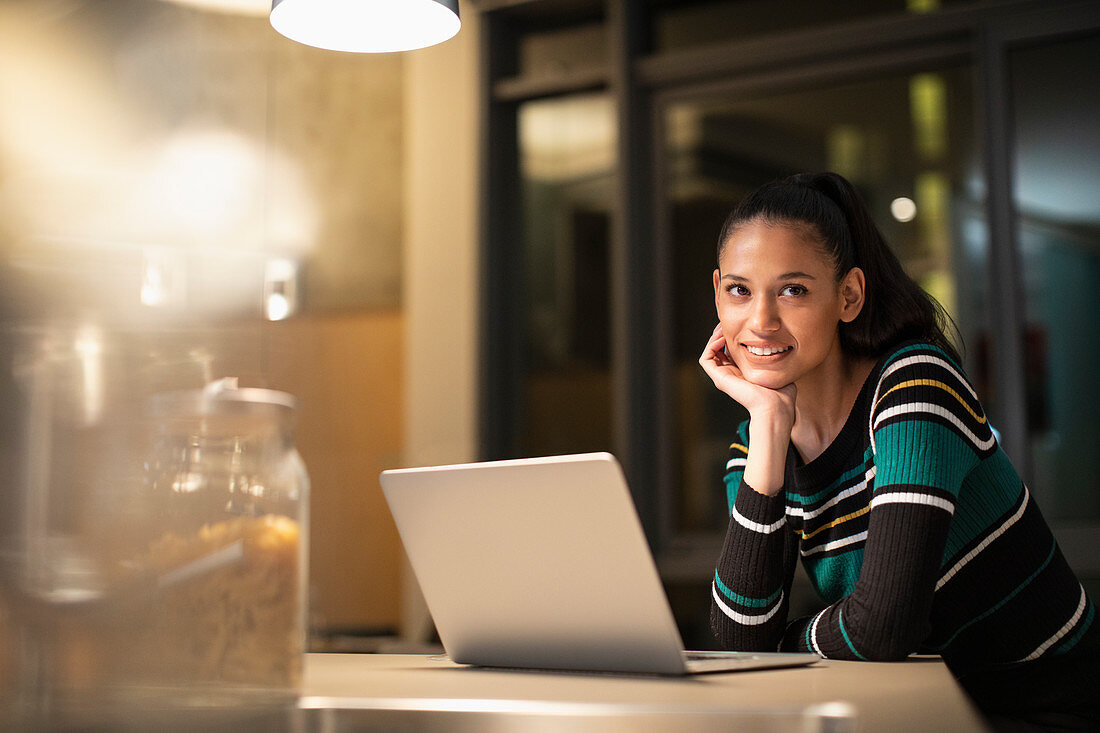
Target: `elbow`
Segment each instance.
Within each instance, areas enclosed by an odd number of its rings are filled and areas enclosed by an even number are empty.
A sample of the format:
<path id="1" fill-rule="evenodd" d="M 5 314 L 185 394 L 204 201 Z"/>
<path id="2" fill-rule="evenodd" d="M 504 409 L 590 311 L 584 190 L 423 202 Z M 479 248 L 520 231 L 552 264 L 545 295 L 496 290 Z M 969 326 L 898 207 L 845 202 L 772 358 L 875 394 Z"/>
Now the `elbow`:
<path id="1" fill-rule="evenodd" d="M 888 645 L 884 646 L 871 646 L 863 655 L 866 661 L 879 662 L 893 662 L 904 661 L 912 652 L 911 647 L 900 645 Z"/>
<path id="2" fill-rule="evenodd" d="M 863 635 L 857 633 L 852 635 L 851 644 L 860 657 L 867 661 L 882 662 L 890 662 L 903 661 L 919 647 L 923 635 L 918 636 L 914 634 L 906 633 L 900 628 L 896 626 L 886 626 L 872 633 Z"/>
<path id="3" fill-rule="evenodd" d="M 840 629 L 847 645 L 857 658 L 877 662 L 890 662 L 903 661 L 920 647 L 930 630 L 927 609 L 901 605 L 889 607 L 868 608 L 851 598 L 843 613 Z"/>

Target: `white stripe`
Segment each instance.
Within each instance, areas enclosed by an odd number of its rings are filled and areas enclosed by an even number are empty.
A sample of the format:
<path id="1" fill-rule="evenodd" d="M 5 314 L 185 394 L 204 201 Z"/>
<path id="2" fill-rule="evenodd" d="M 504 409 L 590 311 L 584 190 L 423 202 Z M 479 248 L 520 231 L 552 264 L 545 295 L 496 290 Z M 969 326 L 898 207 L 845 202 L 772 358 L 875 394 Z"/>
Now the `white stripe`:
<path id="1" fill-rule="evenodd" d="M 745 458 L 734 458 L 727 461 L 726 467 L 727 471 L 736 465 L 744 466 L 748 460 Z"/>
<path id="2" fill-rule="evenodd" d="M 822 609 L 814 618 L 811 627 L 810 640 L 812 649 L 819 655 L 824 656 L 818 644 L 816 635 L 817 631 L 818 623 L 821 617 L 827 609 Z"/>
<path id="3" fill-rule="evenodd" d="M 867 531 L 863 532 L 815 547 L 808 550 L 800 550 L 801 555 L 804 557 L 821 552 L 827 551 L 859 542 L 867 538 Z"/>
<path id="4" fill-rule="evenodd" d="M 786 522 L 786 517 L 784 516 L 774 523 L 770 525 L 766 525 L 752 521 L 739 513 L 734 506 L 732 513 L 732 517 L 742 526 L 753 531 L 764 534 L 770 534 L 783 526 Z"/>
<path id="5" fill-rule="evenodd" d="M 1020 508 L 996 530 L 988 536 L 978 545 L 961 558 L 949 571 L 943 575 L 937 583 L 935 590 L 937 591 L 961 570 L 964 566 L 1004 533 L 1023 516 L 1029 500 L 1029 493 L 1025 485 L 1023 498 Z"/>
<path id="6" fill-rule="evenodd" d="M 809 520 L 818 516 L 841 501 L 864 490 L 870 480 L 874 478 L 877 468 L 873 464 L 865 475 L 862 481 L 843 491 L 818 508 L 809 512 L 800 507 L 787 506 L 786 512 L 790 516 L 800 517 L 804 520 Z"/>
<path id="7" fill-rule="evenodd" d="M 1083 586 L 1081 586 L 1081 597 L 1076 611 L 1067 623 L 1049 639 L 1038 647 L 1029 655 L 1017 661 L 1030 661 L 1039 657 L 1051 646 L 1067 634 L 1077 623 L 1084 611 L 1087 605 L 1087 597 Z"/>
<path id="8" fill-rule="evenodd" d="M 982 440 L 959 420 L 957 416 L 947 409 L 937 404 L 922 402 L 914 402 L 895 406 L 880 413 L 872 426 L 872 433 L 884 421 L 897 415 L 911 413 L 924 413 L 933 414 L 946 419 L 959 429 L 979 450 L 984 451 L 992 447 L 995 442 L 995 437 L 991 435 L 986 442 Z"/>
<path id="9" fill-rule="evenodd" d="M 873 455 L 877 452 L 877 448 L 874 436 L 874 424 L 870 421 L 874 421 L 874 408 L 878 405 L 880 391 L 885 378 L 899 369 L 911 364 L 922 363 L 935 364 L 945 369 L 955 376 L 958 380 L 977 401 L 977 395 L 967 381 L 948 362 L 941 358 L 928 355 L 918 355 L 916 356 L 906 357 L 895 362 L 885 369 L 878 381 L 872 401 L 872 408 L 869 420 L 869 431 L 871 446 Z"/>
<path id="10" fill-rule="evenodd" d="M 1043 654 L 1047 649 L 1066 635 L 1077 623 L 1087 606 L 1087 596 L 1082 585 L 1081 587 L 1081 596 L 1077 609 L 1068 622 L 1057 632 L 1045 642 L 1038 647 L 1029 655 L 1017 661 L 1019 662 L 1034 660 Z"/>
<path id="11" fill-rule="evenodd" d="M 942 509 L 953 515 L 955 507 L 954 503 L 942 498 L 914 492 L 891 492 L 875 496 L 871 503 L 872 509 L 880 505 L 894 503 L 920 504 L 927 505 Z"/>
<path id="12" fill-rule="evenodd" d="M 717 589 L 716 585 L 712 580 L 712 596 L 718 606 L 724 614 L 737 623 L 751 626 L 760 625 L 766 622 L 775 615 L 781 606 L 785 595 L 781 591 L 780 595 L 772 609 L 765 614 L 761 615 L 747 615 L 735 611 L 726 604 L 720 596 Z"/>
<path id="13" fill-rule="evenodd" d="M 964 377 L 948 362 L 941 358 L 929 355 L 915 355 L 917 356 L 906 357 L 891 364 L 883 373 L 880 382 L 899 369 L 911 364 L 918 363 L 925 363 L 938 365 L 946 370 L 954 376 L 960 384 L 962 384 L 975 399 L 978 399 L 977 394 Z"/>

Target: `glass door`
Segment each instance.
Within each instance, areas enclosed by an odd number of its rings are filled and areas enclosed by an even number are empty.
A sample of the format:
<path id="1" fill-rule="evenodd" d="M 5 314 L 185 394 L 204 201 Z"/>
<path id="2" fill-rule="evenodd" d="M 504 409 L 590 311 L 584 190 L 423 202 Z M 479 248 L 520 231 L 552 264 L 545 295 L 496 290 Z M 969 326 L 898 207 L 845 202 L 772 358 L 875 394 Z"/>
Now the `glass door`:
<path id="1" fill-rule="evenodd" d="M 1100 543 L 1100 475 L 1092 464 L 1100 441 L 1100 422 L 1095 411 L 1100 404 L 1100 387 L 1096 367 L 1100 360 L 1100 219 L 1100 69 L 1094 60 L 1100 55 L 1100 34 L 1094 33 L 1014 48 L 1008 55 L 1007 69 L 1011 93 L 1014 222 L 1023 291 L 1024 355 L 1029 457 L 1032 470 L 1029 487 L 1050 523 L 1054 526 L 1064 553 L 1095 596 L 1100 590 L 1100 563 L 1094 550 Z"/>
<path id="2" fill-rule="evenodd" d="M 513 455 L 530 457 L 612 449 L 609 265 L 610 219 L 614 188 L 615 152 L 614 106 L 606 93 L 593 92 L 523 102 L 518 109 L 520 188 L 523 216 L 522 240 L 515 245 L 521 249 L 523 338 L 521 357 L 519 420 L 510 445 Z"/>
<path id="3" fill-rule="evenodd" d="M 981 191 L 982 166 L 973 125 L 973 67 L 939 63 L 920 68 L 813 79 L 798 84 L 746 86 L 677 97 L 658 109 L 663 146 L 658 188 L 661 227 L 658 246 L 667 247 L 670 339 L 664 358 L 664 391 L 669 397 L 665 458 L 669 480 L 662 487 L 662 572 L 685 638 L 698 647 L 713 643 L 705 623 L 709 594 L 701 578 L 711 571 L 728 521 L 723 474 L 728 449 L 746 412 L 715 388 L 697 364 L 698 356 L 716 321 L 711 274 L 716 265 L 717 236 L 726 215 L 744 195 L 765 182 L 798 172 L 832 170 L 850 179 L 866 198 L 876 220 L 909 273 L 946 307 L 966 345 L 967 369 L 979 386 L 990 382 L 979 348 L 990 338 L 986 269 L 988 242 Z M 791 595 L 792 614 L 812 614 L 821 604 L 800 570 Z"/>
<path id="4" fill-rule="evenodd" d="M 675 489 L 665 531 L 681 539 L 720 533 L 728 522 L 722 479 L 726 453 L 739 423 L 747 417 L 741 407 L 715 389 L 697 364 L 698 355 L 716 321 L 711 275 L 716 263 L 717 236 L 724 218 L 740 198 L 762 183 L 797 172 L 833 170 L 852 180 L 866 198 L 876 220 L 909 273 L 946 307 L 967 344 L 981 344 L 986 337 L 985 246 L 981 201 L 973 200 L 968 182 L 979 174 L 972 129 L 972 73 L 969 66 L 957 66 L 791 90 L 712 94 L 668 105 L 664 114 L 666 169 L 663 203 L 666 208 L 673 320 L 668 391 L 675 409 L 672 459 Z M 970 372 L 979 383 L 986 379 L 979 362 Z"/>

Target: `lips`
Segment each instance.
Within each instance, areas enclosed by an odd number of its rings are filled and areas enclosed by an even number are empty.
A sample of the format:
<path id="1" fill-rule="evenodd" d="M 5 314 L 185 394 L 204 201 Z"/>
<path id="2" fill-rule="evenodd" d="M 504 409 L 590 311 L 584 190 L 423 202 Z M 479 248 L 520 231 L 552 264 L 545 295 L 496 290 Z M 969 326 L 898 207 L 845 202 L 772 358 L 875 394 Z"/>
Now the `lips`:
<path id="1" fill-rule="evenodd" d="M 760 357 L 766 357 L 785 353 L 792 350 L 794 346 L 752 346 L 747 344 L 743 344 L 744 348 L 752 355 Z"/>

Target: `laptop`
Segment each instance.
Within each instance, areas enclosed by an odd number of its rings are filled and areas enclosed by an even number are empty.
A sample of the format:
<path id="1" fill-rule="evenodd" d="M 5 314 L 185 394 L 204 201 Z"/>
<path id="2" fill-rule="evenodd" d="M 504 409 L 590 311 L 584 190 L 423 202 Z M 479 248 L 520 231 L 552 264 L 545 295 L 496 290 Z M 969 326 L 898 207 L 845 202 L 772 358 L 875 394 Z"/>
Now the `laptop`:
<path id="1" fill-rule="evenodd" d="M 816 654 L 685 651 L 620 465 L 610 453 L 595 453 L 383 471 L 379 480 L 446 653 L 455 663 L 495 667 L 673 675 L 806 665 L 820 660 Z"/>

